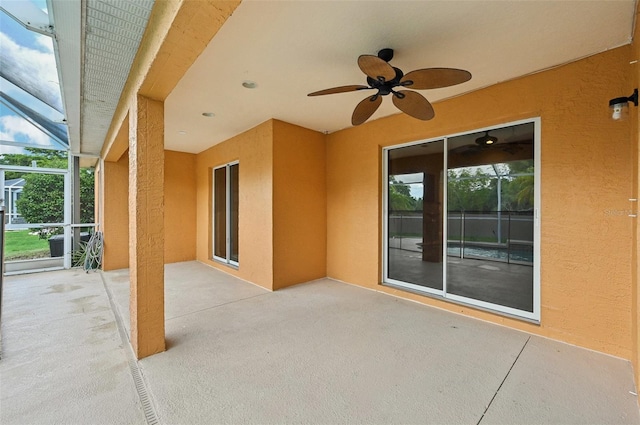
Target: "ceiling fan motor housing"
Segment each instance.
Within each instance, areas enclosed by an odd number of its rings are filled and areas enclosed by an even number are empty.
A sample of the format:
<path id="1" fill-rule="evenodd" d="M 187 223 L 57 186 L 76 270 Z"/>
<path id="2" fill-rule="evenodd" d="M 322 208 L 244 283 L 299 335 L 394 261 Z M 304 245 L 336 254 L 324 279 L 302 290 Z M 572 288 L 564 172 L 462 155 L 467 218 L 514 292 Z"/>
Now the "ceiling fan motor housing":
<path id="1" fill-rule="evenodd" d="M 404 75 L 404 74 L 399 68 L 393 67 L 396 73 L 395 77 L 391 80 L 387 81 L 383 79 L 385 78 L 375 79 L 367 76 L 367 82 L 369 86 L 375 89 L 378 89 L 380 95 L 387 95 L 391 93 L 393 88 L 400 86 L 400 81 Z"/>

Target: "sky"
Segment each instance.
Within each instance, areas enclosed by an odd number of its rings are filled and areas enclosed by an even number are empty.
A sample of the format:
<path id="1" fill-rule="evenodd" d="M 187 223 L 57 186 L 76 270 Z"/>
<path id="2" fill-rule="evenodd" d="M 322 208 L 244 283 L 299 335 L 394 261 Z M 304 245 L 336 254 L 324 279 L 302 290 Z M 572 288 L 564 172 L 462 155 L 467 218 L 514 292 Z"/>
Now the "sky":
<path id="1" fill-rule="evenodd" d="M 413 173 L 409 174 L 394 175 L 393 176 L 397 182 L 402 183 L 409 186 L 410 191 L 410 195 L 415 199 L 422 199 L 424 195 L 423 184 L 423 173 Z"/>
<path id="2" fill-rule="evenodd" d="M 0 10 L 0 48 L 4 57 L 9 59 L 4 60 L 3 66 L 13 66 L 18 75 L 29 76 L 36 76 L 30 80 L 43 84 L 39 88 L 51 99 L 55 99 L 61 106 L 58 78 L 52 40 L 51 38 L 26 29 L 12 18 Z M 39 145 L 52 145 L 51 138 L 27 121 L 0 103 L 0 140 L 32 143 Z M 39 113 L 55 121 L 60 121 L 65 117 L 61 113 L 18 88 L 6 80 L 0 77 L 0 90 Z M 11 146 L 0 145 L 0 154 L 13 153 L 23 153 L 23 149 Z M 37 7 L 46 12 L 46 0 L 18 0 L 22 1 L 32 1 Z M 7 4 L 16 0 L 0 0 L 0 6 Z"/>

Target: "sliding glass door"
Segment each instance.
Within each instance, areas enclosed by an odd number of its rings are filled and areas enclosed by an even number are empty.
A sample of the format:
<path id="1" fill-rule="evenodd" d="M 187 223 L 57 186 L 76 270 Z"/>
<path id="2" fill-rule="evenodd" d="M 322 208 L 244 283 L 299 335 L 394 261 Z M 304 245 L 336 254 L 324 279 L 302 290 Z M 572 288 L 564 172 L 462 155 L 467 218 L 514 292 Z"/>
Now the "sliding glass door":
<path id="1" fill-rule="evenodd" d="M 442 251 L 443 247 L 443 214 L 442 205 L 444 185 L 443 163 L 444 159 L 444 141 L 440 140 L 388 151 L 388 179 L 387 184 L 388 214 L 387 251 L 389 279 L 432 291 L 439 292 L 443 289 Z"/>
<path id="2" fill-rule="evenodd" d="M 239 163 L 231 163 L 213 170 L 213 256 L 216 260 L 232 264 L 237 266 L 239 261 L 238 250 L 238 233 Z"/>
<path id="3" fill-rule="evenodd" d="M 539 120 L 530 120 L 498 127 L 385 150 L 385 238 L 384 279 L 385 283 L 446 298 L 450 300 L 539 321 L 539 274 L 537 210 L 539 195 L 537 179 Z"/>

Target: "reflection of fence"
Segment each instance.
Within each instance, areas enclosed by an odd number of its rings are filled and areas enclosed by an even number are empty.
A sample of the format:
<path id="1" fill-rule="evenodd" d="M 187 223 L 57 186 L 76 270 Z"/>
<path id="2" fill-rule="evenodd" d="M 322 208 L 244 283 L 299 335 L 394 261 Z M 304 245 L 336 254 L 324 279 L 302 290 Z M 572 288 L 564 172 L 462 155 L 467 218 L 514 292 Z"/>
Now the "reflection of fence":
<path id="1" fill-rule="evenodd" d="M 460 258 L 471 258 L 520 264 L 533 265 L 533 213 L 529 211 L 523 212 L 502 211 L 494 212 L 464 212 L 454 211 L 448 213 L 447 240 L 447 255 Z M 388 247 L 421 253 L 424 240 L 423 213 L 411 211 L 401 212 L 395 211 L 388 216 Z"/>
<path id="2" fill-rule="evenodd" d="M 448 213 L 448 228 L 447 255 L 462 258 L 476 258 L 511 263 L 528 264 L 533 264 L 533 215 L 532 211 L 518 212 L 508 211 L 486 212 L 456 212 Z"/>
<path id="3" fill-rule="evenodd" d="M 390 248 L 397 248 L 405 250 L 420 252 L 420 245 L 423 241 L 423 216 L 421 212 L 406 211 L 408 212 L 395 212 L 389 215 L 388 225 L 389 241 Z"/>

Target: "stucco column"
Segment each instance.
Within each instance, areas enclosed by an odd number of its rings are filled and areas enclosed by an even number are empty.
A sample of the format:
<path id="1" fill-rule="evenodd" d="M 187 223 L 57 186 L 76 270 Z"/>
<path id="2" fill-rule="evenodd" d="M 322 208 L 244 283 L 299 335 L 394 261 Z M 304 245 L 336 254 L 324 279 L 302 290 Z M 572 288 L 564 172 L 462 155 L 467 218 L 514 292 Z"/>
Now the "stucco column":
<path id="1" fill-rule="evenodd" d="M 163 102 L 137 95 L 132 100 L 129 118 L 129 232 L 130 304 L 131 330 L 131 341 L 134 351 L 139 359 L 165 350 L 164 309 L 164 137 L 164 119 Z"/>

